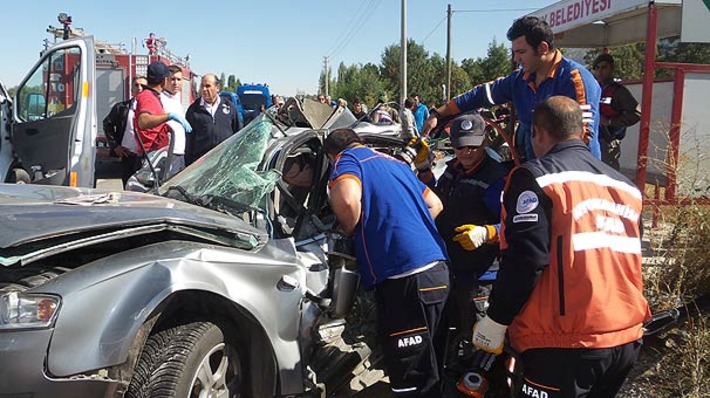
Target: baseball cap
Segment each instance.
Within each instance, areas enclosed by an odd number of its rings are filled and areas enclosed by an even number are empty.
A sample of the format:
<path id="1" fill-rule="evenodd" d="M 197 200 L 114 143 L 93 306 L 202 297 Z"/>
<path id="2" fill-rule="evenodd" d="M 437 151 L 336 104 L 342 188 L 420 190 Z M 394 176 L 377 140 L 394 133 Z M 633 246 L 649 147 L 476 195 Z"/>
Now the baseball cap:
<path id="1" fill-rule="evenodd" d="M 593 67 L 595 67 L 601 62 L 607 62 L 612 65 L 614 65 L 614 59 L 612 55 L 607 53 L 602 53 L 594 60 Z"/>
<path id="2" fill-rule="evenodd" d="M 147 80 L 149 84 L 157 84 L 162 82 L 164 78 L 171 76 L 170 70 L 167 65 L 160 61 L 156 61 L 148 65 L 147 72 Z"/>
<path id="3" fill-rule="evenodd" d="M 467 146 L 481 146 L 485 139 L 485 123 L 482 117 L 478 114 L 474 113 L 475 114 L 464 114 L 459 116 L 452 120 L 450 127 L 451 143 L 456 148 Z"/>

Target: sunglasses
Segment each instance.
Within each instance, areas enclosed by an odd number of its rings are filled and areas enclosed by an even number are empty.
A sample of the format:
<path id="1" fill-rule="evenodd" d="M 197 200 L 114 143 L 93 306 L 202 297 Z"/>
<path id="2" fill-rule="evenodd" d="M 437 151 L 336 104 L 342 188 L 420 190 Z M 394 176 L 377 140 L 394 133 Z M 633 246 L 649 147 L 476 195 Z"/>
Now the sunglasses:
<path id="1" fill-rule="evenodd" d="M 479 147 L 473 146 L 462 146 L 458 147 L 455 147 L 455 149 L 460 151 L 467 150 L 474 150 Z"/>

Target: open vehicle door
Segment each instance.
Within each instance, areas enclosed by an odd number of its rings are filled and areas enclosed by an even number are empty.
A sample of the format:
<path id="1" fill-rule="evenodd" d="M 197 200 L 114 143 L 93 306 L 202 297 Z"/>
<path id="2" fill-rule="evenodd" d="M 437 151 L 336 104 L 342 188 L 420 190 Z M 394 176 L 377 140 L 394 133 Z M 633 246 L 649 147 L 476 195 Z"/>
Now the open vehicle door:
<path id="1" fill-rule="evenodd" d="M 16 162 L 12 169 L 7 172 L 17 175 L 27 172 L 31 183 L 50 185 L 61 185 L 91 187 L 95 185 L 94 172 L 96 132 L 97 134 L 95 79 L 95 53 L 93 36 L 62 41 L 44 52 L 29 74 L 24 78 L 15 93 L 11 136 Z"/>

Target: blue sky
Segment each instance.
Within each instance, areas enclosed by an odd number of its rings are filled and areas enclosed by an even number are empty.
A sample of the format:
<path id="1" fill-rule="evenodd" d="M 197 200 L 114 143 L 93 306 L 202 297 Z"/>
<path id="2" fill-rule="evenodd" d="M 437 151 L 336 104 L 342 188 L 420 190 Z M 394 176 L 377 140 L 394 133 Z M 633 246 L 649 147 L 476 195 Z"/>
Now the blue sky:
<path id="1" fill-rule="evenodd" d="M 129 50 L 132 38 L 139 39 L 138 54 L 147 52 L 139 43 L 151 32 L 167 39 L 169 49 L 177 55 L 190 54 L 192 70 L 200 74 L 211 72 L 233 74 L 245 83 L 266 82 L 277 94 L 294 95 L 298 91 L 309 94 L 316 93 L 319 75 L 323 68 L 323 57 L 328 55 L 333 69 L 341 62 L 349 64 L 379 63 L 382 52 L 386 46 L 400 42 L 401 22 L 401 0 L 354 0 L 350 1 L 294 0 L 199 2 L 177 0 L 162 2 L 162 10 L 153 2 L 126 0 L 106 2 L 67 0 L 60 3 L 35 0 L 11 1 L 3 5 L 3 31 L 11 33 L 0 44 L 0 79 L 8 86 L 17 85 L 37 59 L 45 38 L 52 38 L 46 33 L 47 25 L 59 26 L 56 15 L 61 11 L 73 16 L 73 27 L 79 27 L 96 38 L 111 43 L 123 42 Z M 452 54 L 455 60 L 485 56 L 488 45 L 494 39 L 507 43 L 505 34 L 513 19 L 556 2 L 549 0 L 443 1 L 430 0 L 408 0 L 408 37 L 423 45 L 431 53 L 446 54 L 446 8 L 449 2 L 454 10 L 452 36 Z M 150 10 L 141 10 L 145 4 L 151 4 Z"/>

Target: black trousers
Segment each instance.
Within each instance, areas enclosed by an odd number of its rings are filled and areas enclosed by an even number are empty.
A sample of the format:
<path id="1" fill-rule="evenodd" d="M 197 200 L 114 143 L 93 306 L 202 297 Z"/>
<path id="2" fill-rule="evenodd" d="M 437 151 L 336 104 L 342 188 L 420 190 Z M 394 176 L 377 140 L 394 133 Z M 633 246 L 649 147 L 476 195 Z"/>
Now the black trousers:
<path id="1" fill-rule="evenodd" d="M 634 364 L 638 356 L 642 344 L 640 340 L 616 347 L 603 349 L 533 349 L 525 351 L 521 355 L 524 377 L 520 397 L 574 398 L 578 397 L 593 398 L 607 398 L 614 397 L 622 386 Z"/>
<path id="2" fill-rule="evenodd" d="M 616 170 L 620 170 L 620 164 L 621 142 L 619 139 L 608 139 L 600 136 L 599 138 L 600 148 L 602 156 L 602 161 L 610 166 Z"/>
<path id="3" fill-rule="evenodd" d="M 142 163 L 143 157 L 132 152 L 130 155 L 121 159 L 122 165 L 122 178 L 123 186 L 125 186 L 128 180 L 134 173 L 140 169 Z"/>
<path id="4" fill-rule="evenodd" d="M 395 395 L 403 397 L 441 397 L 439 367 L 434 345 L 434 340 L 438 331 L 441 317 L 450 287 L 449 272 L 446 262 L 440 262 L 433 267 L 425 271 L 399 279 L 389 279 L 377 285 L 375 294 L 378 313 L 378 330 L 384 353 L 384 360 L 390 380 L 390 386 Z"/>

